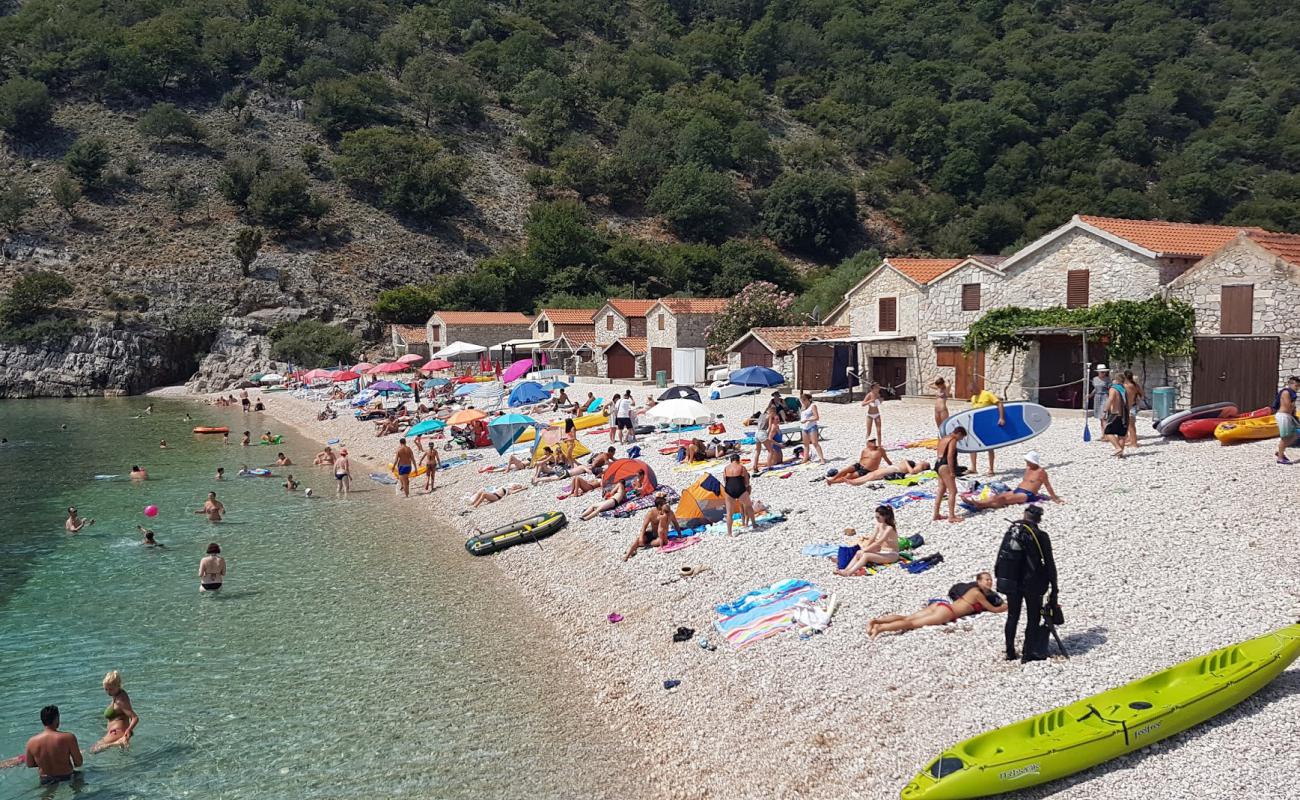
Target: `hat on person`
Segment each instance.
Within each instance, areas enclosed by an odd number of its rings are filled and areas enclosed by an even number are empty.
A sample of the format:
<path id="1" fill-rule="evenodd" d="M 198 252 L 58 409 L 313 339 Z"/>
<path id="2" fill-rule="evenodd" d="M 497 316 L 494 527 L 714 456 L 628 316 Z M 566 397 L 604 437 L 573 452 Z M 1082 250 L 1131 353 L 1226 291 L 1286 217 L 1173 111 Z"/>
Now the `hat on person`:
<path id="1" fill-rule="evenodd" d="M 1102 363 L 1096 366 L 1096 371 L 1100 373 L 1101 372 L 1108 372 L 1110 371 L 1106 364 Z"/>
<path id="2" fill-rule="evenodd" d="M 1036 466 L 1041 466 L 1040 455 L 1035 451 L 1030 451 L 1025 454 L 1024 459 L 1027 462 Z"/>

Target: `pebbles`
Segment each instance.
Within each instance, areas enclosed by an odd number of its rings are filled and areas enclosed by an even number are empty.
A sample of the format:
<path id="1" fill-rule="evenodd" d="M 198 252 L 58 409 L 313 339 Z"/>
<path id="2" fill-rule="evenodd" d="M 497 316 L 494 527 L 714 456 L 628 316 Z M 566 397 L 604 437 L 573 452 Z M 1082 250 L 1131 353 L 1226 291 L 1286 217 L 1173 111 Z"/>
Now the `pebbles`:
<path id="1" fill-rule="evenodd" d="M 932 502 L 913 503 L 897 511 L 899 534 L 924 534 L 923 554 L 943 552 L 945 561 L 919 576 L 892 569 L 868 577 L 838 578 L 827 561 L 799 554 L 804 544 L 840 541 L 844 527 L 869 528 L 876 503 L 903 490 L 811 484 L 817 465 L 758 477 L 753 495 L 771 507 L 805 511 L 772 528 L 735 537 L 712 536 L 678 553 L 641 552 L 626 564 L 621 559 L 643 518 L 577 520 L 595 497 L 555 500 L 562 483 L 544 484 L 457 518 L 464 496 L 507 476 L 477 474 L 475 464 L 440 473 L 436 493 L 409 500 L 429 506 L 432 536 L 465 536 L 552 508 L 567 512 L 571 524 L 540 547 L 522 544 L 491 558 L 571 643 L 573 671 L 552 680 L 585 679 L 613 730 L 626 730 L 660 783 L 646 795 L 714 798 L 894 796 L 914 772 L 955 741 L 1137 678 L 1188 658 L 1294 621 L 1300 602 L 1300 540 L 1294 520 L 1300 469 L 1274 465 L 1271 441 L 1223 447 L 1213 442 L 1162 441 L 1144 416 L 1139 425 L 1143 447 L 1118 461 L 1104 442 L 1082 442 L 1078 412 L 1055 412 L 1056 424 L 1032 443 L 999 452 L 1000 479 L 1015 485 L 1028 449 L 1040 452 L 1064 505 L 1047 503 L 1043 525 L 1053 536 L 1067 623 L 1060 631 L 1072 658 L 1022 666 L 1002 660 L 1002 616 L 983 614 L 945 632 L 935 628 L 868 642 L 864 625 L 879 613 L 907 612 L 992 565 L 1001 536 L 1017 508 L 984 512 L 956 525 L 931 521 Z M 1297 761 L 1292 737 L 1300 710 L 1294 667 L 1255 700 L 1161 746 L 1023 796 L 1101 798 L 1233 796 L 1238 799 L 1279 797 L 1280 760 Z M 787 633 L 737 653 L 713 634 L 714 605 L 787 577 L 808 579 L 839 596 L 841 607 L 827 633 L 805 640 Z M 386 461 L 397 443 L 350 419 L 316 422 L 317 405 L 280 395 L 271 411 L 319 442 L 339 435 L 354 455 Z M 832 467 L 855 460 L 863 440 L 864 413 L 860 406 L 819 404 Z M 919 400 L 884 404 L 885 444 L 933 435 L 932 403 Z M 675 460 L 656 451 L 674 436 L 643 437 L 642 454 L 663 483 L 685 489 L 700 473 L 675 473 Z M 737 398 L 708 404 L 726 415 L 727 438 L 739 437 L 754 400 Z M 716 652 L 671 642 L 677 626 L 690 627 L 720 644 Z M 891 451 L 891 457 L 934 459 L 932 451 Z M 581 437 L 594 452 L 608 445 L 606 435 Z M 678 579 L 683 566 L 708 569 L 688 579 Z M 612 389 L 581 384 L 577 388 L 606 396 Z M 666 678 L 683 681 L 669 696 L 662 686 Z"/>

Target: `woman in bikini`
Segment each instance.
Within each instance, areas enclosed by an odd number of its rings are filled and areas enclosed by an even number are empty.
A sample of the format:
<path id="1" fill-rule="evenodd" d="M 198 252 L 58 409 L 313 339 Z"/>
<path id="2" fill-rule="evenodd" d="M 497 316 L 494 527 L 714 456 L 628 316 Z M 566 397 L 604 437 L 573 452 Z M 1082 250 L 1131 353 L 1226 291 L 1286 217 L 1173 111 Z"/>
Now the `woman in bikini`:
<path id="1" fill-rule="evenodd" d="M 126 750 L 129 746 L 129 741 L 139 723 L 139 717 L 134 711 L 129 697 L 122 687 L 120 674 L 116 670 L 110 672 L 104 677 L 102 686 L 110 698 L 110 702 L 103 715 L 107 721 L 107 733 L 88 751 L 93 754 L 113 746 L 118 746 Z"/>
<path id="2" fill-rule="evenodd" d="M 519 491 L 523 491 L 525 487 L 521 484 L 516 483 L 497 487 L 486 487 L 478 492 L 471 500 L 470 508 L 477 508 L 481 505 L 496 502 L 508 495 Z"/>
<path id="3" fill-rule="evenodd" d="M 733 536 L 734 515 L 738 507 L 741 514 L 741 526 L 753 525 L 755 516 L 751 498 L 751 489 L 750 474 L 740 459 L 740 454 L 732 454 L 723 474 L 724 480 L 723 492 L 728 536 Z"/>
<path id="4" fill-rule="evenodd" d="M 856 546 L 858 551 L 843 569 L 835 569 L 834 574 L 842 576 L 850 576 L 867 564 L 890 564 L 899 560 L 898 543 L 898 534 L 895 521 L 894 509 L 886 505 L 879 505 L 875 510 L 875 528 L 870 535 L 858 538 L 851 542 L 851 546 Z"/>
<path id="5" fill-rule="evenodd" d="M 956 515 L 957 490 L 955 472 L 957 452 L 957 443 L 967 435 L 964 427 L 958 425 L 951 433 L 940 440 L 936 448 L 937 457 L 935 466 L 939 479 L 939 491 L 936 497 L 933 519 L 937 521 L 946 519 L 951 523 L 958 523 L 965 520 Z M 941 515 L 941 506 L 946 495 L 948 502 L 948 517 Z"/>
<path id="6" fill-rule="evenodd" d="M 620 481 L 611 488 L 606 489 L 604 499 L 598 503 L 585 510 L 579 518 L 585 521 L 592 519 L 600 513 L 611 510 L 625 502 L 627 498 L 627 490 L 626 481 Z"/>
<path id="7" fill-rule="evenodd" d="M 866 439 L 875 439 L 880 442 L 884 442 L 881 431 L 881 414 L 880 409 L 881 405 L 880 384 L 873 381 L 861 405 L 867 408 L 866 433 Z M 872 436 L 873 425 L 876 432 L 874 437 Z"/>
<path id="8" fill-rule="evenodd" d="M 932 384 L 937 391 L 937 395 L 935 400 L 934 413 L 936 428 L 940 428 L 944 422 L 950 415 L 947 403 L 949 396 L 949 391 L 944 377 L 938 377 Z"/>
<path id="9" fill-rule="evenodd" d="M 810 392 L 803 392 L 800 397 L 801 406 L 800 421 L 804 451 L 802 463 L 809 463 L 812 450 L 816 450 L 820 462 L 825 465 L 826 461 L 819 437 L 819 426 L 820 418 L 818 408 L 813 404 Z"/>
<path id="10" fill-rule="evenodd" d="M 1126 438 L 1127 448 L 1134 449 L 1138 448 L 1137 435 L 1137 414 L 1144 395 L 1143 387 L 1138 383 L 1130 370 L 1126 370 L 1121 374 L 1127 395 L 1129 418 L 1128 432 Z"/>
<path id="11" fill-rule="evenodd" d="M 1007 603 L 993 591 L 993 580 L 990 573 L 982 572 L 977 575 L 974 584 L 959 583 L 950 588 L 948 598 L 931 598 L 923 609 L 910 615 L 891 614 L 873 619 L 868 626 L 869 636 L 873 639 L 881 633 L 906 631 L 928 626 L 947 624 L 961 618 L 984 612 L 1002 613 L 1007 610 Z"/>

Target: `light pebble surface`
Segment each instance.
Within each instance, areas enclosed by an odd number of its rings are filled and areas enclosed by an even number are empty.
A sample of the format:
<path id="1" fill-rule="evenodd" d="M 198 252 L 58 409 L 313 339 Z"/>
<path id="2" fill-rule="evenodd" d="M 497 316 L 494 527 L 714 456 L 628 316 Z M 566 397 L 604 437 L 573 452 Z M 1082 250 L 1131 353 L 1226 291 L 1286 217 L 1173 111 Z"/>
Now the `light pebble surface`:
<path id="1" fill-rule="evenodd" d="M 1083 443 L 1080 412 L 1055 412 L 1052 428 L 1034 441 L 998 452 L 999 480 L 1018 482 L 1026 450 L 1038 450 L 1065 505 L 1047 503 L 1043 526 L 1053 537 L 1067 622 L 1061 631 L 1072 657 L 1027 665 L 1002 660 L 1002 615 L 985 614 L 953 625 L 867 640 L 865 625 L 875 614 L 910 611 L 992 565 L 1001 536 L 1017 509 L 983 512 L 958 525 L 931 521 L 932 502 L 917 502 L 897 512 L 899 533 L 925 535 L 920 555 L 942 552 L 944 563 L 918 576 L 894 569 L 869 577 L 836 578 L 828 561 L 801 555 L 804 544 L 840 541 L 844 527 L 870 528 L 876 502 L 903 490 L 810 483 L 825 467 L 805 466 L 785 480 L 772 473 L 755 479 L 754 496 L 774 509 L 794 509 L 789 522 L 731 539 L 715 535 L 676 554 L 645 550 L 626 564 L 621 560 L 642 518 L 577 520 L 592 496 L 556 501 L 562 483 L 543 484 L 460 517 L 466 495 L 521 474 L 479 475 L 477 467 L 500 460 L 489 448 L 480 462 L 440 472 L 436 493 L 409 498 L 429 510 L 431 537 L 463 538 L 545 510 L 560 509 L 570 517 L 569 527 L 538 545 L 520 545 L 490 558 L 567 641 L 574 671 L 550 680 L 583 680 L 607 724 L 646 755 L 646 796 L 678 798 L 892 798 L 934 755 L 965 738 L 1119 685 L 1209 651 L 1293 622 L 1300 613 L 1300 539 L 1294 518 L 1300 469 L 1275 465 L 1272 440 L 1235 446 L 1159 439 L 1145 413 L 1139 423 L 1142 447 L 1120 462 L 1103 442 Z M 1088 798 L 1299 797 L 1300 667 L 1295 667 L 1232 712 L 1156 746 L 1020 796 Z M 839 598 L 840 608 L 828 632 L 803 641 L 789 632 L 736 652 L 713 631 L 714 605 L 787 577 L 808 579 Z M 351 452 L 358 483 L 391 461 L 397 437 L 375 438 L 371 423 L 315 420 L 321 403 L 270 393 L 267 412 L 319 442 L 339 436 Z M 819 404 L 829 457 L 837 467 L 853 461 L 863 442 L 864 411 L 859 405 Z M 921 397 L 883 405 L 885 444 L 934 436 L 932 403 Z M 674 458 L 657 453 L 674 435 L 641 437 L 642 455 L 664 483 L 683 490 L 701 474 L 673 472 Z M 744 397 L 709 403 L 736 437 L 755 400 Z M 576 384 L 573 395 L 611 396 L 612 387 Z M 696 638 L 681 644 L 670 640 L 679 624 L 696 629 Z M 710 568 L 698 576 L 669 583 L 683 565 Z M 609 444 L 601 434 L 580 437 L 595 452 Z M 321 470 L 317 492 L 330 497 L 333 483 Z M 933 458 L 932 451 L 891 451 L 891 456 Z M 702 635 L 719 645 L 715 653 L 697 646 Z M 640 404 L 654 387 L 632 387 Z M 661 688 L 667 678 L 683 682 L 674 692 Z M 625 617 L 618 625 L 605 621 L 611 611 Z"/>

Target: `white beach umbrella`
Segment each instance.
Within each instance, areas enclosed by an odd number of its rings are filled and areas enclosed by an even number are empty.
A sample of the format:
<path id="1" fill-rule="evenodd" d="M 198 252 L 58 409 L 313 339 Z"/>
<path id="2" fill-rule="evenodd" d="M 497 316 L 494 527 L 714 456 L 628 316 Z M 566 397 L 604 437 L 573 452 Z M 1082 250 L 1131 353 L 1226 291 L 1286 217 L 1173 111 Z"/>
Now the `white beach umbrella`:
<path id="1" fill-rule="evenodd" d="M 267 373 L 260 378 L 260 382 L 266 384 L 275 384 L 283 382 L 283 376 L 277 373 Z"/>
<path id="2" fill-rule="evenodd" d="M 708 422 L 714 417 L 713 413 L 702 403 L 690 399 L 680 398 L 657 403 L 654 407 L 647 410 L 645 416 L 671 424 L 692 424 Z"/>

